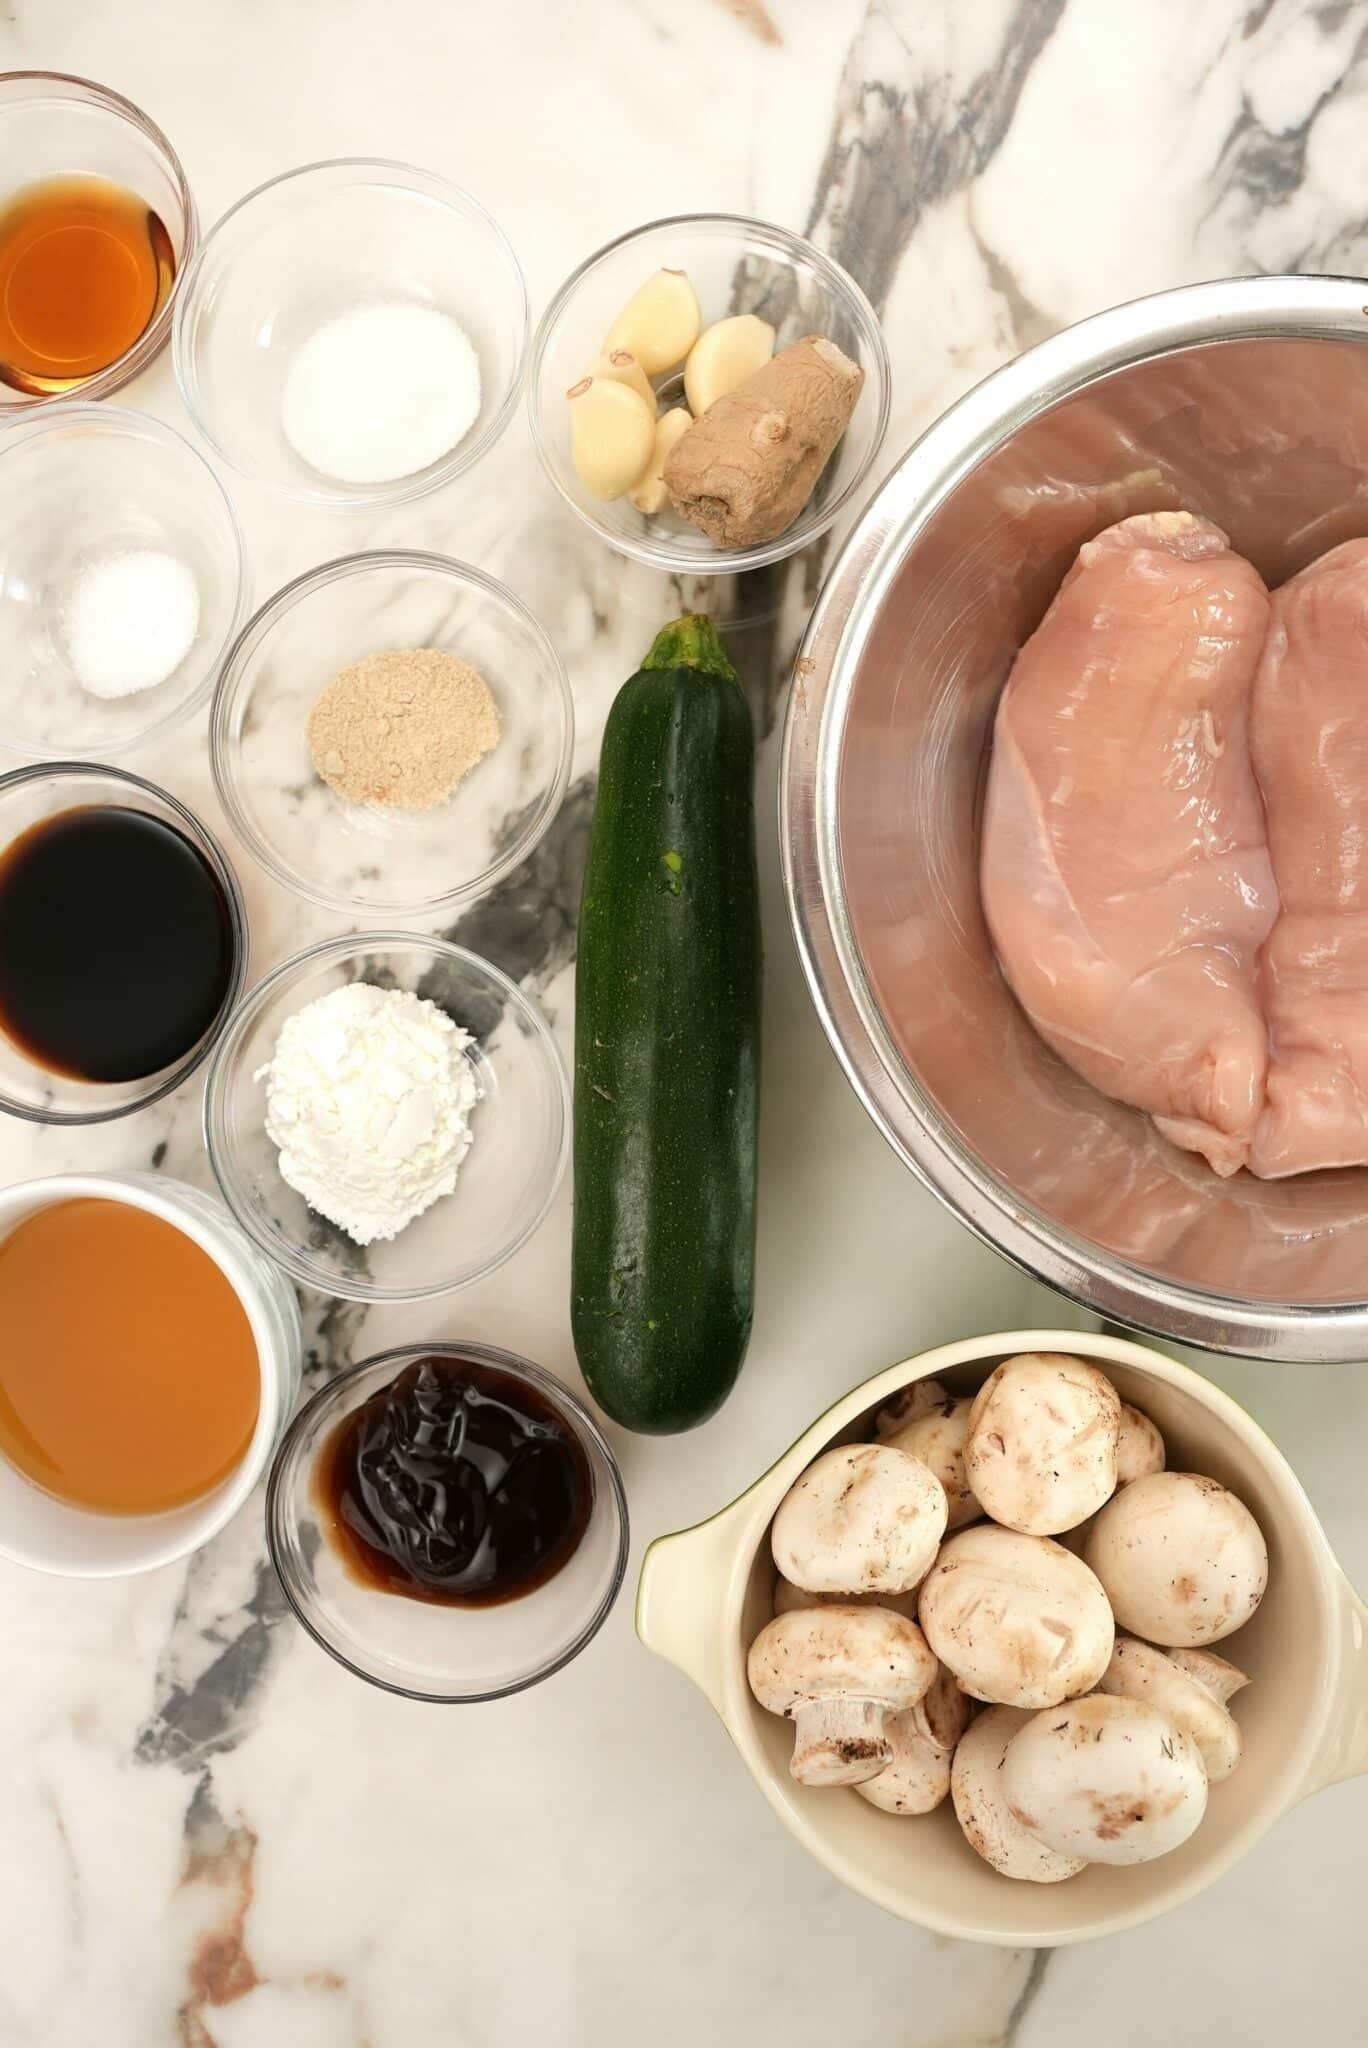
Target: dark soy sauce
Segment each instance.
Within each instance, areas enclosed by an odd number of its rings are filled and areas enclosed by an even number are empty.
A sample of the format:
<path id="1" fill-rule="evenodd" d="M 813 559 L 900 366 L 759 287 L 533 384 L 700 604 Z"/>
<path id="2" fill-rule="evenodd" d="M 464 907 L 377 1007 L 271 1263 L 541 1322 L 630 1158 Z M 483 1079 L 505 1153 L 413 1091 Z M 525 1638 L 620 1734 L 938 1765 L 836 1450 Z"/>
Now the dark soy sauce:
<path id="1" fill-rule="evenodd" d="M 228 995 L 235 965 L 233 927 L 224 887 L 204 856 L 177 827 L 150 813 L 114 804 L 75 807 L 33 824 L 0 854 L 0 1028 L 25 1055 L 49 1071 L 91 1082 L 116 1083 L 145 1079 L 180 1061 L 204 1038 Z"/>
<path id="2" fill-rule="evenodd" d="M 315 1477 L 316 1498 L 329 1533 L 353 1576 L 379 1589 L 425 1601 L 461 1606 L 491 1606 L 532 1592 L 560 1571 L 576 1550 L 589 1523 L 593 1502 L 593 1478 L 585 1451 L 548 1400 L 533 1387 L 494 1366 L 463 1359 L 431 1355 L 412 1364 L 342 1420 L 321 1449 Z"/>

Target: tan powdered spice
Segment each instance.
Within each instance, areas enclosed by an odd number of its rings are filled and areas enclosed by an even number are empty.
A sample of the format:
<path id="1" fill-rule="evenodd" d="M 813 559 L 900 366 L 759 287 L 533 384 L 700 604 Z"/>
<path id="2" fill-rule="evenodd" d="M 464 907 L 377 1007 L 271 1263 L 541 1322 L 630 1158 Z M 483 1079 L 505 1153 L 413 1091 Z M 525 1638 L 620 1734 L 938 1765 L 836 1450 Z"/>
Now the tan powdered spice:
<path id="1" fill-rule="evenodd" d="M 343 798 L 417 812 L 442 804 L 474 765 L 494 748 L 501 734 L 498 712 L 487 683 L 467 662 L 434 648 L 376 652 L 341 670 L 319 694 L 308 717 L 307 737 L 317 774 Z"/>

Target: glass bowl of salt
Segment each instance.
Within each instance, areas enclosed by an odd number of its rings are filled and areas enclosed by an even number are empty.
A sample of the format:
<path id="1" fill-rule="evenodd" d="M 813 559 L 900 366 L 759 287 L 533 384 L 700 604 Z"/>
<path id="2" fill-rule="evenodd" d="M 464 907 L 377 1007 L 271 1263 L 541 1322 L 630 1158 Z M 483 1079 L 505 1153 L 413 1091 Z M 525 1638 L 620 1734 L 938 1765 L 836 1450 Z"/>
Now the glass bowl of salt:
<path id="1" fill-rule="evenodd" d="M 527 294 L 518 260 L 498 224 L 470 194 L 425 170 L 383 160 L 357 159 L 317 163 L 280 176 L 248 194 L 224 215 L 204 240 L 181 285 L 173 333 L 174 369 L 187 409 L 210 444 L 233 468 L 309 502 L 344 509 L 371 508 L 418 498 L 469 470 L 503 432 L 520 391 L 528 328 Z"/>
<path id="2" fill-rule="evenodd" d="M 180 434 L 149 416 L 108 404 L 71 402 L 39 407 L 7 429 L 0 445 L 0 746 L 40 759 L 113 757 L 162 736 L 202 707 L 224 655 L 244 620 L 247 602 L 242 539 L 232 504 L 208 464 Z"/>

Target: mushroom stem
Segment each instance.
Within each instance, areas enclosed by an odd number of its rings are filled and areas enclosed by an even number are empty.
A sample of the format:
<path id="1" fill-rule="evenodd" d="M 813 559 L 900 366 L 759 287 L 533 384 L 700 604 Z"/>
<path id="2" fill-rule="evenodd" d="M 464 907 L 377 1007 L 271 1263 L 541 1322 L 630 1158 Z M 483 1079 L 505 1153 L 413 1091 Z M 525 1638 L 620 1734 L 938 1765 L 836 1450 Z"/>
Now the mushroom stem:
<path id="1" fill-rule="evenodd" d="M 884 1731 L 886 1705 L 873 1699 L 848 1696 L 799 1702 L 794 1711 L 795 1743 L 789 1771 L 796 1780 L 810 1786 L 852 1785 L 868 1780 L 886 1768 L 892 1759 L 892 1747 Z"/>
<path id="2" fill-rule="evenodd" d="M 1248 1674 L 1214 1652 L 1197 1649 L 1171 1648 L 1166 1653 L 1170 1660 L 1199 1683 L 1223 1707 L 1240 1690 L 1251 1682 Z"/>

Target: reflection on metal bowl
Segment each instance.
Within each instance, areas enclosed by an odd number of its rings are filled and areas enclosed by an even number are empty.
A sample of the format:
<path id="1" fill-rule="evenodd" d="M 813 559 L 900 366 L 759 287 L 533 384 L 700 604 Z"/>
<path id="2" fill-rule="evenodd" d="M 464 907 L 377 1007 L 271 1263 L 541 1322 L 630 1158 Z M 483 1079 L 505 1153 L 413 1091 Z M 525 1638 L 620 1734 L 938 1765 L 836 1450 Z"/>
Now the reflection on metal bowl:
<path id="1" fill-rule="evenodd" d="M 1211 516 L 1274 585 L 1335 544 L 1368 532 L 1368 292 L 1354 280 L 1263 278 L 1191 287 L 1118 308 L 1064 332 L 1008 365 L 961 401 L 912 449 L 865 511 L 828 579 L 805 637 L 785 738 L 780 830 L 788 892 L 804 967 L 823 1022 L 861 1099 L 904 1161 L 990 1244 L 1095 1310 L 1183 1342 L 1298 1361 L 1368 1355 L 1368 1171 L 1327 1172 L 1284 1183 L 1218 1179 L 1200 1161 L 1172 1149 L 1139 1114 L 1101 1098 L 1045 1048 L 1013 1000 L 994 961 L 978 902 L 979 801 L 992 712 L 1017 648 L 1035 627 L 1080 543 L 1131 513 L 1181 506 Z"/>

